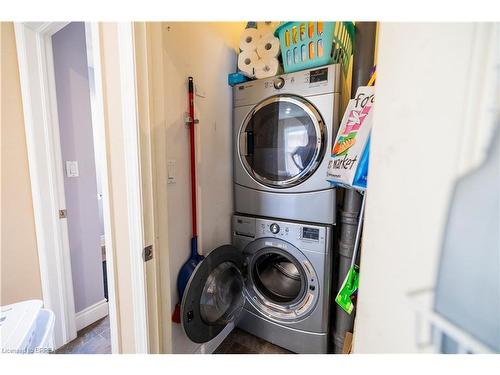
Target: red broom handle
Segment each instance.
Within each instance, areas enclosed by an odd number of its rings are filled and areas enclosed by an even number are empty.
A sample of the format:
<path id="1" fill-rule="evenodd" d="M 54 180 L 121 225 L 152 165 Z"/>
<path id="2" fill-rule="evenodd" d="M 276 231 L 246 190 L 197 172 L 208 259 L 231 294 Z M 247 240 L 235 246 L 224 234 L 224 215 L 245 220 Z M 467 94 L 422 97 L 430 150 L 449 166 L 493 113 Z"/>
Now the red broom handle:
<path id="1" fill-rule="evenodd" d="M 197 210 L 196 187 L 196 171 L 195 136 L 195 128 L 194 105 L 194 91 L 193 78 L 189 76 L 188 80 L 189 106 L 190 130 L 190 151 L 191 173 L 191 180 L 192 220 L 192 229 L 193 237 L 197 236 Z"/>

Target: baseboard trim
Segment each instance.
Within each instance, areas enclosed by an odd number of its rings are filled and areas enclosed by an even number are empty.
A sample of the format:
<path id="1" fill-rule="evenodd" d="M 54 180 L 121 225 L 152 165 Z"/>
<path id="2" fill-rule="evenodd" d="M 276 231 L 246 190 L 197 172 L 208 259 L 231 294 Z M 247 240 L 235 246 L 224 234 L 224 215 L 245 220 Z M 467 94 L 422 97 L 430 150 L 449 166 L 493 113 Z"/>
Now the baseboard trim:
<path id="1" fill-rule="evenodd" d="M 76 326 L 76 330 L 78 331 L 84 328 L 102 318 L 108 315 L 108 303 L 106 299 L 104 299 L 92 305 L 79 312 L 75 316 Z"/>

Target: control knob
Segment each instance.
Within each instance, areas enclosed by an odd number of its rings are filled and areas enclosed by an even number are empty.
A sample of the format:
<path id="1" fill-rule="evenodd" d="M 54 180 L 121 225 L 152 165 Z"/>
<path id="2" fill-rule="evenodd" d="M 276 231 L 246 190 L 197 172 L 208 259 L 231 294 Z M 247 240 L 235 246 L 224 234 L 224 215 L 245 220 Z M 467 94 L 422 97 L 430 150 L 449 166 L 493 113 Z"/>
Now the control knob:
<path id="1" fill-rule="evenodd" d="M 275 234 L 279 233 L 280 229 L 279 225 L 276 223 L 274 223 L 270 225 L 270 229 L 273 234 Z"/>
<path id="2" fill-rule="evenodd" d="M 274 84 L 275 89 L 282 89 L 284 87 L 285 81 L 282 77 L 279 77 L 275 79 L 273 84 Z"/>

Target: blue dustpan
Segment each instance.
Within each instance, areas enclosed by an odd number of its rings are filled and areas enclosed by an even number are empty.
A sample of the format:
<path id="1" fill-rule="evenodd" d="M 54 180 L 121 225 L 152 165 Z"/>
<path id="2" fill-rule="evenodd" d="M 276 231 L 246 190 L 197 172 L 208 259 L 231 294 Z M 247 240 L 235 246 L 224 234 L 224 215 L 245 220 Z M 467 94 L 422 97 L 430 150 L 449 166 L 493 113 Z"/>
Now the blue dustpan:
<path id="1" fill-rule="evenodd" d="M 177 289 L 180 302 L 181 300 L 185 289 L 192 274 L 196 268 L 199 263 L 205 258 L 198 254 L 197 247 L 197 236 L 191 238 L 191 255 L 189 259 L 184 263 L 179 272 L 177 280 Z"/>

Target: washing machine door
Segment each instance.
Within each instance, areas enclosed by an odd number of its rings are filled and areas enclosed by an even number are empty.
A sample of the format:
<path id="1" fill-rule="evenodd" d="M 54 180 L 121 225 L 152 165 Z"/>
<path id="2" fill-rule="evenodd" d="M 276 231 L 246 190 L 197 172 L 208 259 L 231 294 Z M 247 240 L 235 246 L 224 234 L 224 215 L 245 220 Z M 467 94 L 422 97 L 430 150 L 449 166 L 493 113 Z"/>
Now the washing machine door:
<path id="1" fill-rule="evenodd" d="M 231 245 L 224 245 L 212 251 L 196 268 L 191 276 L 183 296 L 181 304 L 181 323 L 186 334 L 193 342 L 200 343 L 208 342 L 219 334 L 227 324 L 234 321 L 239 315 L 245 303 L 245 298 L 243 293 L 245 283 L 243 275 L 244 258 L 240 250 Z"/>
<path id="2" fill-rule="evenodd" d="M 276 95 L 265 100 L 255 106 L 245 119 L 240 129 L 238 147 L 240 159 L 246 170 L 253 179 L 264 185 L 275 188 L 287 188 L 300 184 L 313 174 L 320 164 L 326 150 L 327 132 L 323 119 L 317 109 L 308 101 L 301 97 L 293 95 Z"/>

